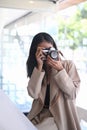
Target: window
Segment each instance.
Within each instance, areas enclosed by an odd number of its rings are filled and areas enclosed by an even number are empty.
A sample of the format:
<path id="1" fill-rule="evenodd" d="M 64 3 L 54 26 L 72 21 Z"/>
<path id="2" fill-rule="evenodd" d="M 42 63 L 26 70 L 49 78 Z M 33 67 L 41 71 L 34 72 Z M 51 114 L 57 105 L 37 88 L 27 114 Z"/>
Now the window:
<path id="1" fill-rule="evenodd" d="M 33 99 L 28 95 L 27 88 L 28 81 L 26 71 L 26 61 L 28 56 L 30 44 L 33 36 L 37 33 L 41 31 L 45 31 L 51 34 L 54 38 L 57 43 L 59 50 L 61 50 L 66 58 L 68 59 L 72 59 L 75 63 L 77 67 L 81 80 L 81 88 L 77 98 L 77 106 L 81 107 L 87 110 L 87 104 L 83 101 L 86 101 L 87 97 L 87 93 L 86 95 L 87 90 L 86 86 L 87 82 L 86 78 L 87 68 L 87 57 L 86 59 L 87 53 L 87 31 L 85 28 L 87 25 L 87 1 L 76 6 L 74 6 L 59 12 L 55 14 L 51 12 L 45 12 L 47 13 L 40 12 L 36 13 L 31 16 L 27 16 L 24 20 L 24 23 L 22 20 L 22 24 L 16 23 L 15 22 L 13 26 L 6 28 L 3 29 L 2 38 L 0 46 L 0 85 L 1 87 L 5 92 L 17 106 L 20 110 L 24 112 L 28 112 L 30 110 L 32 102 Z M 73 10 L 73 13 L 70 11 Z"/>

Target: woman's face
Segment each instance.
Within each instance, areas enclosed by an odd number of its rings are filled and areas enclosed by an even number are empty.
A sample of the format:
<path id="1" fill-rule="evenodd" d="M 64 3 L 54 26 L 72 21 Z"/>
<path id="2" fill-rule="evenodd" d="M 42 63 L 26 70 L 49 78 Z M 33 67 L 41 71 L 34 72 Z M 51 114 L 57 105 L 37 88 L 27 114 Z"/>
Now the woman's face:
<path id="1" fill-rule="evenodd" d="M 38 45 L 38 47 L 45 48 L 50 48 L 54 46 L 50 43 L 45 41 L 44 41 Z"/>
<path id="2" fill-rule="evenodd" d="M 50 43 L 45 41 L 44 41 L 37 46 L 43 48 L 41 49 L 46 49 L 44 48 L 48 49 L 54 46 Z M 48 70 L 45 68 L 51 68 L 46 64 L 46 60 L 44 60 L 43 69 L 46 70 Z"/>

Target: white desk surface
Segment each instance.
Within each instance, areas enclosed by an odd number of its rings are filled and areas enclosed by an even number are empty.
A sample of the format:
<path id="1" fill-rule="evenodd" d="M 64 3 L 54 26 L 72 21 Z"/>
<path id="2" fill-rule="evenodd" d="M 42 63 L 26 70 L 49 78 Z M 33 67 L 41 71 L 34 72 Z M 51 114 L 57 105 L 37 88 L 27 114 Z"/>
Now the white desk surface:
<path id="1" fill-rule="evenodd" d="M 4 90 L 0 90 L 0 130 L 37 130 L 36 128 L 27 118 L 15 105 L 3 91 Z"/>

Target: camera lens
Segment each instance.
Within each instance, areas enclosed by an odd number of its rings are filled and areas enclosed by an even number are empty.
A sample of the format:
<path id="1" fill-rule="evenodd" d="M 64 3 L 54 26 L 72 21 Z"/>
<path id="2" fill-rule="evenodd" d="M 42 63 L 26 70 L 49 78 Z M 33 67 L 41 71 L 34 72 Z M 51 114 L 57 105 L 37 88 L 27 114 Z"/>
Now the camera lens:
<path id="1" fill-rule="evenodd" d="M 56 59 L 58 58 L 58 54 L 57 51 L 52 51 L 50 54 L 51 58 Z"/>

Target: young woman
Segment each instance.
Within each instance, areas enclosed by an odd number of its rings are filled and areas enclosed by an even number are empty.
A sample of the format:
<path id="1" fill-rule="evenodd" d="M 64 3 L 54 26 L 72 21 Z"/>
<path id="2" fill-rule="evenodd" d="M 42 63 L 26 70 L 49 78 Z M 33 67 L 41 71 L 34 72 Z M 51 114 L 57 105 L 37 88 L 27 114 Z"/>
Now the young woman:
<path id="1" fill-rule="evenodd" d="M 39 129 L 37 130 L 48 130 L 46 129 L 55 130 L 81 130 L 75 105 L 75 101 L 80 84 L 80 79 L 75 66 L 73 62 L 69 60 L 61 60 L 60 55 L 54 40 L 53 39 L 50 35 L 44 32 L 41 32 L 34 36 L 34 37 L 31 44 L 29 56 L 27 60 L 27 72 L 28 76 L 30 79 L 28 83 L 28 87 L 27 87 L 29 95 L 34 99 L 31 110 L 30 111 L 28 115 L 29 120 L 31 120 L 34 125 Z"/>

